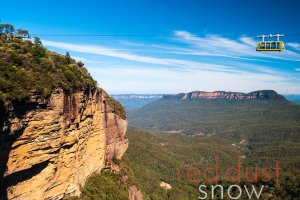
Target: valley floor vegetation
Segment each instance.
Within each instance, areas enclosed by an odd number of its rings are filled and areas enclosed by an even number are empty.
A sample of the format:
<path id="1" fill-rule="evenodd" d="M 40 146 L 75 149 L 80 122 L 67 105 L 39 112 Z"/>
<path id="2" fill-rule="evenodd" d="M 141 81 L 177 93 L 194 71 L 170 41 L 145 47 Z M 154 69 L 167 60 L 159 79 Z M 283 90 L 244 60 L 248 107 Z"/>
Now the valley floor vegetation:
<path id="1" fill-rule="evenodd" d="M 87 200 L 119 200 L 117 199 L 124 200 L 128 200 L 128 190 L 125 184 L 121 182 L 121 180 L 119 176 L 114 173 L 108 170 L 102 170 L 102 172 L 100 173 L 96 173 L 90 176 L 84 187 L 82 188 L 81 195 L 80 197 L 70 197 L 66 199 L 69 200 L 80 200 L 78 199 Z"/>
<path id="2" fill-rule="evenodd" d="M 277 181 L 275 175 L 270 181 L 265 182 L 259 177 L 257 182 L 251 183 L 242 179 L 239 183 L 228 182 L 223 178 L 214 184 L 203 181 L 194 183 L 189 180 L 186 174 L 178 180 L 178 167 L 185 168 L 191 168 L 198 167 L 202 169 L 205 167 L 212 167 L 214 164 L 214 156 L 218 155 L 228 162 L 220 162 L 220 167 L 225 168 L 237 165 L 237 156 L 242 155 L 247 145 L 242 146 L 239 148 L 232 145 L 232 141 L 227 139 L 222 139 L 212 136 L 203 136 L 190 137 L 178 134 L 170 134 L 148 131 L 137 129 L 130 129 L 127 133 L 130 143 L 129 147 L 121 163 L 128 166 L 133 172 L 134 177 L 137 181 L 143 192 L 145 199 L 162 200 L 168 199 L 173 200 L 184 200 L 197 199 L 204 194 L 199 192 L 199 185 L 205 185 L 207 188 L 202 188 L 207 194 L 209 200 L 212 194 L 210 188 L 214 185 L 222 185 L 224 192 L 224 199 L 231 199 L 226 192 L 231 185 L 236 184 L 242 188 L 242 195 L 240 199 L 247 199 L 247 193 L 244 188 L 246 186 L 250 191 L 254 186 L 257 192 L 263 187 L 261 199 L 290 200 L 299 199 L 300 191 L 300 180 L 298 175 L 293 172 L 296 169 L 284 168 Z M 261 166 L 254 157 L 243 159 L 242 166 Z M 171 185 L 172 189 L 165 189 L 161 186 L 161 182 L 165 182 Z M 220 198 L 221 193 L 219 189 L 214 196 L 216 200 Z M 232 196 L 238 196 L 238 191 L 235 189 L 231 191 Z M 204 178 L 196 176 L 197 172 L 195 169 L 193 178 Z M 286 160 L 291 159 L 287 156 Z"/>

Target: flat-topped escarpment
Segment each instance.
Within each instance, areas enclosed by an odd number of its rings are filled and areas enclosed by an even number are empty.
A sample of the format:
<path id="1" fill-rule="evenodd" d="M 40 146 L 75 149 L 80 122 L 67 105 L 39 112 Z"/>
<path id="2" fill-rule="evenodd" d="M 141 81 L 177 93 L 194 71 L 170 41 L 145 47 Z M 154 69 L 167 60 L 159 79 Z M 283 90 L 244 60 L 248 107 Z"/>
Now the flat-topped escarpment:
<path id="1" fill-rule="evenodd" d="M 183 100 L 190 99 L 225 99 L 232 100 L 253 99 L 283 99 L 285 98 L 281 95 L 272 90 L 257 90 L 259 91 L 255 91 L 248 93 L 231 92 L 219 91 L 209 92 L 199 91 L 195 91 L 188 93 L 182 93 L 175 95 L 165 95 L 161 98 L 166 100 L 171 99 L 179 99 Z"/>

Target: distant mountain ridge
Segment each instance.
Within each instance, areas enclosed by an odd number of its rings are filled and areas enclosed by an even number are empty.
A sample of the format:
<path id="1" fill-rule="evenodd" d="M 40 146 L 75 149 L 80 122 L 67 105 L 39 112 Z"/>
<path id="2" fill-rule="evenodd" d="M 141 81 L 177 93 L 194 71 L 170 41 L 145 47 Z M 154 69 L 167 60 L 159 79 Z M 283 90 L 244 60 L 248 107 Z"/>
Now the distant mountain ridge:
<path id="1" fill-rule="evenodd" d="M 273 90 L 257 90 L 259 91 L 254 91 L 249 93 L 233 92 L 219 91 L 209 92 L 199 91 L 195 91 L 188 93 L 181 93 L 174 95 L 165 95 L 161 98 L 164 100 L 175 99 L 180 100 L 201 99 L 223 99 L 232 100 L 253 99 L 285 99 L 284 97 Z"/>
<path id="2" fill-rule="evenodd" d="M 252 135 L 262 130 L 269 129 L 274 129 L 275 126 L 287 126 L 290 130 L 296 121 L 298 124 L 300 120 L 300 106 L 287 100 L 281 95 L 272 90 L 260 90 L 248 93 L 218 91 L 216 92 L 206 92 L 198 91 L 187 93 L 183 93 L 176 95 L 166 95 L 161 99 L 150 103 L 141 108 L 128 113 L 129 123 L 131 127 L 136 127 L 150 130 L 169 131 L 180 131 L 187 134 L 217 134 L 219 133 L 225 136 L 237 134 Z M 252 127 L 256 127 L 254 131 Z"/>

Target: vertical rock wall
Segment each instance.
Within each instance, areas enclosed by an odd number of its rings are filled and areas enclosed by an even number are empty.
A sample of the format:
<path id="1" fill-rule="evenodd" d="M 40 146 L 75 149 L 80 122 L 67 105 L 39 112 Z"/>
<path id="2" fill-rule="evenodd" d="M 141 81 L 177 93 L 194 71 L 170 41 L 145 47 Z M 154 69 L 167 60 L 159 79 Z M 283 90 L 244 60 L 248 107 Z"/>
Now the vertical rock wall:
<path id="1" fill-rule="evenodd" d="M 99 90 L 67 94 L 61 89 L 57 89 L 52 94 L 50 99 L 46 101 L 32 94 L 30 100 L 24 105 L 14 106 L 14 109 L 2 114 L 1 123 L 0 149 L 1 151 L 0 162 L 1 190 L 1 199 L 6 196 L 10 199 L 61 199 L 70 195 L 79 195 L 81 186 L 83 186 L 88 176 L 110 165 L 113 158 L 121 158 L 128 146 L 128 141 L 125 136 L 127 125 L 127 121 L 116 114 L 114 110 L 107 103 L 107 95 Z"/>

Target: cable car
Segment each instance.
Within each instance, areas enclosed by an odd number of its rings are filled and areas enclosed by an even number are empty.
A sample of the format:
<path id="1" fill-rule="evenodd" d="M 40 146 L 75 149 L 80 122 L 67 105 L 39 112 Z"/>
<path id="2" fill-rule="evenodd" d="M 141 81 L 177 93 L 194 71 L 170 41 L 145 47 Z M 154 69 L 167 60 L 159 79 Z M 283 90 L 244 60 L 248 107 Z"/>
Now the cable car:
<path id="1" fill-rule="evenodd" d="M 284 36 L 285 35 L 278 34 L 274 35 L 270 34 L 271 35 L 262 35 L 257 37 L 262 38 L 262 41 L 257 44 L 256 51 L 283 51 L 285 48 L 284 42 L 282 41 L 280 41 L 280 37 Z M 266 38 L 268 37 L 277 37 L 277 41 L 265 41 L 265 37 Z"/>

